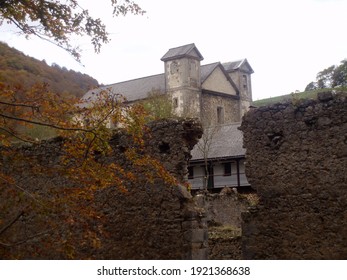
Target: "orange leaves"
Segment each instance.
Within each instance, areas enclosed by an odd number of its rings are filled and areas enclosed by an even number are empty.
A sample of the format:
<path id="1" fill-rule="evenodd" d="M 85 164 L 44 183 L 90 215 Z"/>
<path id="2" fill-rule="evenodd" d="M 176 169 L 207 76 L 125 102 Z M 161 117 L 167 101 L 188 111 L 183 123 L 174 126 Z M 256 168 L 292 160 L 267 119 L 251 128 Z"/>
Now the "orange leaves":
<path id="1" fill-rule="evenodd" d="M 45 84 L 39 84 L 35 85 L 29 90 L 24 90 L 19 87 L 10 87 L 0 83 L 0 130 L 2 143 L 17 141 L 36 142 L 37 140 L 35 136 L 29 135 L 34 126 L 39 127 L 57 129 L 70 129 L 71 123 L 70 125 L 69 119 L 75 110 L 75 100 L 71 99 L 63 98 L 50 92 L 48 86 Z"/>
<path id="2" fill-rule="evenodd" d="M 125 151 L 125 155 L 131 164 L 135 174 L 141 174 L 141 177 L 134 177 L 133 173 L 130 178 L 131 178 L 133 182 L 138 182 L 144 179 L 151 184 L 155 183 L 155 181 L 159 179 L 165 184 L 173 185 L 177 185 L 177 180 L 166 170 L 161 162 L 154 158 L 150 155 L 145 153 L 142 151 L 140 152 L 134 148 L 132 148 Z"/>
<path id="3" fill-rule="evenodd" d="M 175 178 L 166 170 L 161 162 L 153 157 L 146 145 L 150 142 L 150 131 L 146 125 L 147 113 L 141 105 L 127 106 L 121 96 L 104 91 L 94 98 L 80 103 L 51 94 L 46 86 L 42 85 L 25 92 L 0 86 L 0 140 L 2 144 L 11 144 L 15 141 L 29 141 L 35 143 L 22 149 L 9 146 L 4 154 L 4 149 L 0 150 L 0 175 L 8 181 L 0 186 L 9 190 L 9 183 L 16 185 L 16 192 L 13 196 L 8 192 L 0 192 L 1 198 L 10 203 L 0 202 L 1 213 L 11 213 L 20 206 L 23 200 L 30 206 L 30 220 L 36 223 L 31 229 L 33 236 L 50 228 L 54 227 L 56 233 L 55 237 L 40 235 L 45 241 L 39 240 L 48 248 L 54 248 L 65 258 L 77 258 L 79 250 L 83 251 L 85 246 L 97 249 L 103 246 L 101 236 L 105 236 L 109 233 L 102 227 L 106 215 L 100 205 L 107 202 L 108 196 L 125 194 L 130 195 L 139 185 L 158 184 L 163 187 L 177 183 Z M 34 126 L 47 127 L 55 131 L 55 135 L 64 136 L 40 143 L 28 133 Z M 27 227 L 17 220 L 11 233 L 16 234 Z M 6 214 L 0 214 L 0 220 L 6 220 Z M 17 194 L 22 193 L 24 199 Z"/>

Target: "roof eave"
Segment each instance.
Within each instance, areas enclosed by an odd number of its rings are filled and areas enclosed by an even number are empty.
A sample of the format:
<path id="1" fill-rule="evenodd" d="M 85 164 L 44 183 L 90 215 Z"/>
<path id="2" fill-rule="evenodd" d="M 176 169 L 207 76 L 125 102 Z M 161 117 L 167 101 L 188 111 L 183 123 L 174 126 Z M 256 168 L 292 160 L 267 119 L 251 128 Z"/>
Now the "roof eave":
<path id="1" fill-rule="evenodd" d="M 239 155 L 226 156 L 216 157 L 209 157 L 208 156 L 207 161 L 222 161 L 230 159 L 243 159 L 245 158 L 245 154 L 241 154 Z M 194 163 L 205 162 L 205 159 L 203 158 L 199 158 L 195 159 L 190 159 L 189 161 L 190 163 Z"/>
<path id="2" fill-rule="evenodd" d="M 197 59 L 200 61 L 204 59 L 200 52 L 197 48 L 193 42 L 192 44 L 190 44 L 182 46 L 175 48 L 169 49 L 167 53 L 161 58 L 162 59 L 160 60 L 165 62 L 170 60 L 177 59 L 185 57 Z M 173 50 L 185 47 L 187 47 L 190 46 L 190 48 L 188 49 L 183 53 L 175 55 L 168 55 L 169 52 Z M 192 50 L 196 50 L 194 51 L 196 52 L 198 57 L 190 55 L 189 54 Z"/>

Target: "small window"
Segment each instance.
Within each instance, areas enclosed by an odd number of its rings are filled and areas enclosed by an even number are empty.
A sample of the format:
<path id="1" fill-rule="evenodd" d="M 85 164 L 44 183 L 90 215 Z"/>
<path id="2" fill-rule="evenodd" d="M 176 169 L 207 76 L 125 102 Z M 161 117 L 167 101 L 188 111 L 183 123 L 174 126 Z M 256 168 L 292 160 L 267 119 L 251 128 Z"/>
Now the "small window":
<path id="1" fill-rule="evenodd" d="M 176 108 L 178 107 L 178 98 L 176 97 L 174 98 L 173 99 L 173 107 Z"/>
<path id="2" fill-rule="evenodd" d="M 217 123 L 219 124 L 223 124 L 224 122 L 224 108 L 222 107 L 217 107 Z"/>
<path id="3" fill-rule="evenodd" d="M 177 61 L 173 61 L 170 65 L 170 72 L 171 74 L 175 74 L 179 72 L 179 65 Z"/>
<path id="4" fill-rule="evenodd" d="M 247 89 L 248 85 L 247 87 L 248 84 L 247 77 L 248 76 L 244 75 L 242 77 L 243 84 L 243 88 L 246 89 Z"/>
<path id="5" fill-rule="evenodd" d="M 188 179 L 194 179 L 194 167 L 190 166 L 188 168 Z"/>
<path id="6" fill-rule="evenodd" d="M 229 161 L 228 163 L 224 163 L 224 176 L 231 176 L 231 164 Z"/>

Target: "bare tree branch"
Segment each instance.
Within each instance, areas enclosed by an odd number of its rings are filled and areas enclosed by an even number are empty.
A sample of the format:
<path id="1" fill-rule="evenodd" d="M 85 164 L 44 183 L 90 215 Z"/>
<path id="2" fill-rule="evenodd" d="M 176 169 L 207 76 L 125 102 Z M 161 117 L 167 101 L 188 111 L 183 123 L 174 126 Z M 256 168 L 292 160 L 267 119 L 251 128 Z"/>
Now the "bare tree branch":
<path id="1" fill-rule="evenodd" d="M 22 209 L 14 218 L 3 227 L 0 230 L 0 236 L 3 233 L 15 223 L 24 213 L 24 212 Z"/>
<path id="2" fill-rule="evenodd" d="M 8 243 L 0 242 L 0 245 L 4 247 L 12 247 L 20 245 L 29 241 L 33 239 L 47 234 L 54 231 L 53 230 L 53 229 L 49 230 L 48 230 L 37 234 L 29 237 L 24 240 L 19 241 L 14 243 Z"/>
<path id="3" fill-rule="evenodd" d="M 38 200 L 35 196 L 18 185 L 13 182 L 11 182 L 1 176 L 1 173 L 0 175 L 0 179 L 9 184 L 20 190 L 26 194 L 42 206 L 45 207 L 46 207 L 42 202 Z"/>
<path id="4" fill-rule="evenodd" d="M 1 104 L 9 106 L 18 107 L 22 107 L 29 108 L 35 110 L 39 110 L 39 107 L 34 105 L 23 104 L 19 103 L 12 103 L 1 101 L 0 100 L 0 104 Z"/>
<path id="5" fill-rule="evenodd" d="M 6 119 L 7 119 L 24 122 L 37 125 L 54 128 L 59 130 L 70 131 L 78 131 L 95 134 L 96 133 L 92 130 L 94 129 L 86 129 L 75 127 L 74 128 L 68 127 L 64 127 L 53 124 L 51 124 L 35 121 L 12 116 L 6 115 L 2 113 L 0 113 L 0 116 Z"/>
<path id="6" fill-rule="evenodd" d="M 29 140 L 31 139 L 24 139 L 24 138 L 19 136 L 15 133 L 14 133 L 11 131 L 2 127 L 0 127 L 0 130 L 5 131 L 3 132 L 7 133 L 13 137 L 21 141 L 33 144 L 37 143 L 34 141 Z"/>

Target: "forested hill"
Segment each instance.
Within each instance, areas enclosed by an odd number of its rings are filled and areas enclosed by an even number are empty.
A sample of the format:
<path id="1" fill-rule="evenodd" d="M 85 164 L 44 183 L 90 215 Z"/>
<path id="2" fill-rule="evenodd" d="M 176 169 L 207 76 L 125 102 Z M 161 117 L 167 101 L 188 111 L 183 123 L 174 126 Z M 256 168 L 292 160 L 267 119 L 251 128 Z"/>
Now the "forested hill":
<path id="1" fill-rule="evenodd" d="M 25 88 L 31 87 L 34 83 L 41 83 L 43 82 L 48 83 L 52 92 L 80 97 L 91 88 L 98 86 L 98 81 L 91 77 L 85 74 L 71 70 L 69 70 L 56 64 L 49 66 L 44 60 L 40 61 L 34 58 L 27 56 L 14 48 L 9 47 L 6 43 L 0 42 L 0 82 L 10 85 L 15 86 L 19 85 Z"/>

